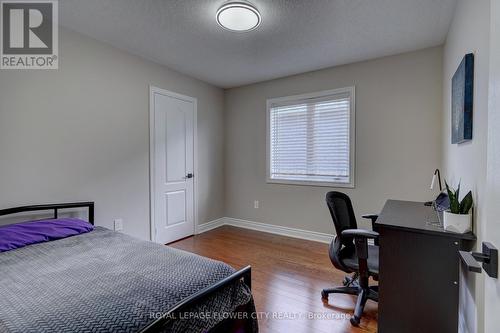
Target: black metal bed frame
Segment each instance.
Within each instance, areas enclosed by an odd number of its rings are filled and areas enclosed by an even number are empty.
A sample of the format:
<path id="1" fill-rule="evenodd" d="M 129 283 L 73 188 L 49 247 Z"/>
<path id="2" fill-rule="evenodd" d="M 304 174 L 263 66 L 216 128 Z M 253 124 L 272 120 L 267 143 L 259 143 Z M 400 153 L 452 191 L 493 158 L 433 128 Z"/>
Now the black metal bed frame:
<path id="1" fill-rule="evenodd" d="M 241 269 L 211 286 L 201 290 L 179 302 L 172 308 L 148 326 L 140 331 L 140 333 L 149 333 L 161 331 L 173 318 L 177 318 L 180 314 L 196 304 L 198 302 L 228 286 L 241 280 L 251 290 L 251 266 L 247 266 Z M 0 216 L 10 215 L 25 212 L 54 210 L 54 218 L 58 218 L 58 211 L 62 209 L 77 208 L 88 208 L 88 222 L 94 225 L 94 202 L 73 202 L 71 203 L 45 204 L 39 205 L 32 205 L 16 207 L 4 209 L 0 209 Z"/>
<path id="2" fill-rule="evenodd" d="M 225 287 L 242 280 L 247 285 L 250 290 L 251 288 L 251 266 L 246 266 L 246 267 L 236 272 L 213 285 L 199 291 L 181 301 L 168 311 L 163 314 L 163 315 L 141 331 L 139 333 L 144 333 L 161 332 L 169 322 L 180 316 L 180 314 L 204 299 L 219 291 Z M 250 320 L 250 316 L 246 319 Z"/>
<path id="3" fill-rule="evenodd" d="M 32 205 L 16 207 L 4 209 L 0 209 L 0 216 L 10 215 L 20 213 L 34 211 L 41 211 L 54 210 L 54 218 L 58 218 L 58 211 L 62 209 L 77 208 L 88 208 L 88 222 L 94 225 L 94 202 L 74 202 L 72 203 L 46 204 L 38 205 Z"/>

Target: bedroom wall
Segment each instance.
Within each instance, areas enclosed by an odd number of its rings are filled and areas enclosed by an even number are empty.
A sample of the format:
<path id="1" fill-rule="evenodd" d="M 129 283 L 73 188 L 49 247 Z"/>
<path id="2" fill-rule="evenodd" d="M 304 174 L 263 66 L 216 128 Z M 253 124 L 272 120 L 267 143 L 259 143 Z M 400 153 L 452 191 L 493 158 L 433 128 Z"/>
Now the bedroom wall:
<path id="1" fill-rule="evenodd" d="M 500 168 L 500 133 L 498 129 L 498 124 L 500 124 L 500 1 L 492 1 L 490 7 L 490 30 L 489 83 L 488 124 L 487 179 L 486 184 L 487 209 L 485 222 L 482 226 L 483 238 L 498 247 L 500 243 L 500 222 L 498 218 L 500 215 L 500 207 L 498 203 L 500 200 L 500 174 L 498 171 Z M 498 325 L 499 321 L 498 316 L 500 312 L 500 279 L 495 279 L 485 276 L 484 291 L 484 332 L 494 332 L 498 331 Z"/>
<path id="2" fill-rule="evenodd" d="M 74 32 L 60 28 L 60 64 L 58 70 L 43 71 L 1 70 L 0 75 L 0 208 L 26 204 L 91 200 L 96 201 L 96 224 L 112 228 L 114 218 L 124 218 L 124 232 L 145 239 L 149 239 L 149 84 L 198 99 L 199 201 L 199 222 L 204 223 L 224 216 L 224 205 L 223 90 L 155 64 Z"/>
<path id="3" fill-rule="evenodd" d="M 443 59 L 443 110 L 442 114 L 443 134 L 442 140 L 443 160 L 443 176 L 454 186 L 461 182 L 462 193 L 472 190 L 475 203 L 474 216 L 474 230 L 478 238 L 477 244 L 481 244 L 486 214 L 485 207 L 487 160 L 488 112 L 489 56 L 490 16 L 490 0 L 475 1 L 459 0 L 456 9 L 454 17 L 444 46 Z M 462 144 L 451 144 L 451 79 L 464 55 L 470 52 L 474 53 L 474 94 L 473 117 L 473 140 Z M 484 274 L 471 274 L 463 273 L 462 278 L 460 300 L 460 332 L 484 332 L 484 319 L 483 314 Z"/>
<path id="4" fill-rule="evenodd" d="M 356 189 L 338 189 L 347 192 L 352 199 L 358 216 L 365 213 L 379 212 L 386 200 L 391 198 L 426 201 L 433 198 L 436 193 L 429 190 L 432 173 L 441 164 L 442 48 L 436 47 L 420 51 L 337 67 L 227 90 L 225 104 L 226 128 L 226 213 L 228 217 L 320 232 L 331 233 L 335 232 L 324 201 L 325 193 L 335 188 L 321 187 L 266 184 L 266 99 L 271 98 L 351 86 L 356 86 Z M 260 200 L 260 209 L 254 209 L 254 200 Z"/>

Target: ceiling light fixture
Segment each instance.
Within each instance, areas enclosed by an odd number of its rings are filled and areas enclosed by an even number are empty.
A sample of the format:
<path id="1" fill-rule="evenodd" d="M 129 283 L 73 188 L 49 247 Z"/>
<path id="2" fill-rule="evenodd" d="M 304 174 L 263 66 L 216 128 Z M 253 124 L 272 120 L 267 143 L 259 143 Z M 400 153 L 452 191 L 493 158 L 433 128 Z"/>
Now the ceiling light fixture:
<path id="1" fill-rule="evenodd" d="M 218 24 L 225 29 L 236 32 L 244 32 L 256 29 L 261 24 L 261 16 L 257 8 L 250 3 L 245 1 L 229 1 L 223 5 L 217 10 L 216 17 Z"/>

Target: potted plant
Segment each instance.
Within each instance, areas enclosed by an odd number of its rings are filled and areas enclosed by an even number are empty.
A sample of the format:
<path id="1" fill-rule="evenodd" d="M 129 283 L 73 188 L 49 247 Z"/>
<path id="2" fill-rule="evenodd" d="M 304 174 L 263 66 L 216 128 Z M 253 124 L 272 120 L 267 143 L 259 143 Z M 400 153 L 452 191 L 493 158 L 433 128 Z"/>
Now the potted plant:
<path id="1" fill-rule="evenodd" d="M 450 204 L 450 210 L 444 211 L 443 218 L 444 229 L 447 230 L 461 233 L 465 233 L 471 231 L 472 227 L 472 209 L 473 203 L 472 192 L 470 191 L 465 195 L 461 201 L 460 201 L 459 197 L 460 193 L 460 183 L 457 188 L 456 191 L 453 189 L 445 182 Z"/>

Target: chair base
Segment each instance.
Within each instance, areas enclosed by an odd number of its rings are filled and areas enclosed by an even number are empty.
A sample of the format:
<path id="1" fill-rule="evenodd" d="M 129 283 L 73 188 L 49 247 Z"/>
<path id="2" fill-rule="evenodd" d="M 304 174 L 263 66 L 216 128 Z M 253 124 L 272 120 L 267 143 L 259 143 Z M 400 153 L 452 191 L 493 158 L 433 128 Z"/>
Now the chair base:
<path id="1" fill-rule="evenodd" d="M 359 286 L 359 280 L 358 282 L 359 274 L 360 273 L 354 272 L 351 277 L 347 276 L 344 277 L 343 282 L 343 286 L 347 287 L 352 286 Z"/>
<path id="2" fill-rule="evenodd" d="M 346 294 L 358 296 L 353 316 L 350 321 L 353 326 L 359 326 L 359 325 L 364 309 L 367 300 L 378 302 L 378 286 L 372 286 L 367 288 L 363 288 L 358 285 L 356 286 L 349 286 L 339 287 L 333 288 L 323 289 L 321 293 L 322 299 L 328 299 L 328 294 Z"/>

